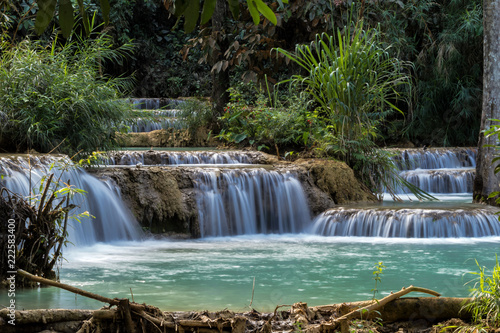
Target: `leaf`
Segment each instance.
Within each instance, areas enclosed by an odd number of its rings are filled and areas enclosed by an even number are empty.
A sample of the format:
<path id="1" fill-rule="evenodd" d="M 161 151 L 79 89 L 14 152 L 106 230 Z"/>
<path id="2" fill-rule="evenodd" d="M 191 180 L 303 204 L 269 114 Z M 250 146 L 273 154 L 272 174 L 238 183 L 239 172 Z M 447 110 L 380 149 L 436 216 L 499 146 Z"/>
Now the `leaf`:
<path id="1" fill-rule="evenodd" d="M 253 20 L 253 22 L 256 26 L 259 23 L 260 19 L 259 11 L 257 10 L 257 6 L 255 2 L 255 0 L 247 0 L 248 8 Z"/>
<path id="2" fill-rule="evenodd" d="M 240 143 L 241 142 L 247 138 L 247 134 L 243 133 L 242 133 L 235 135 L 234 138 L 233 138 L 236 143 Z"/>
<path id="3" fill-rule="evenodd" d="M 53 17 L 55 10 L 57 0 L 38 0 L 38 5 L 39 9 L 36 17 L 35 24 L 35 32 L 39 35 L 43 33 L 49 24 Z"/>
<path id="4" fill-rule="evenodd" d="M 276 26 L 277 22 L 276 16 L 272 10 L 261 0 L 254 0 L 255 3 L 258 11 L 266 18 L 272 23 Z"/>
<path id="5" fill-rule="evenodd" d="M 195 29 L 197 21 L 199 16 L 200 4 L 199 0 L 190 0 L 188 6 L 185 11 L 184 14 L 185 18 L 184 25 L 184 30 L 187 34 L 191 32 Z"/>
<path id="6" fill-rule="evenodd" d="M 202 12 L 201 16 L 201 20 L 200 24 L 202 25 L 208 22 L 212 16 L 215 9 L 216 4 L 216 0 L 205 0 L 204 3 Z"/>
<path id="7" fill-rule="evenodd" d="M 237 0 L 227 0 L 229 5 L 229 8 L 232 14 L 234 19 L 237 19 L 239 15 L 239 1 Z"/>
<path id="8" fill-rule="evenodd" d="M 184 14 L 184 13 L 190 2 L 189 0 L 174 0 L 174 15 L 178 17 L 179 17 Z"/>
<path id="9" fill-rule="evenodd" d="M 66 38 L 70 35 L 73 28 L 74 22 L 74 10 L 72 4 L 70 0 L 60 0 L 59 5 L 59 23 L 64 37 Z"/>
<path id="10" fill-rule="evenodd" d="M 85 31 L 87 36 L 89 36 L 90 32 L 90 25 L 86 11 L 84 5 L 83 0 L 76 0 L 78 1 L 79 9 L 82 19 L 84 26 Z"/>
<path id="11" fill-rule="evenodd" d="M 109 23 L 109 21 L 110 5 L 108 1 L 108 0 L 100 0 L 101 9 L 105 24 L 108 25 Z"/>

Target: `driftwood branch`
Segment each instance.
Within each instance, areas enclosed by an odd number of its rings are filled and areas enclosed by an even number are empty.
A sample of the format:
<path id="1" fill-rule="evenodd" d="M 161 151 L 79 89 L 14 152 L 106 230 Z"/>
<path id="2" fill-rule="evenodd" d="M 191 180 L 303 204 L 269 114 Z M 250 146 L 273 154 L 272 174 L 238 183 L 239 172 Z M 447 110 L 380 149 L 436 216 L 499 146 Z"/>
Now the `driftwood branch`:
<path id="1" fill-rule="evenodd" d="M 87 291 L 65 284 L 37 276 L 31 274 L 21 269 L 17 269 L 18 274 L 29 279 L 33 281 L 52 286 L 60 288 L 71 292 L 85 297 L 94 299 L 99 301 L 105 303 L 118 306 L 120 305 L 120 300 L 115 298 L 115 299 L 108 298 L 97 294 L 91 293 Z M 145 307 L 146 306 L 134 303 L 130 303 L 130 309 L 135 311 L 140 312 L 145 310 Z"/>
<path id="2" fill-rule="evenodd" d="M 410 287 L 401 289 L 401 290 L 395 293 L 391 293 L 391 294 L 378 301 L 374 300 L 371 304 L 362 308 L 354 310 L 347 314 L 334 320 L 336 322 L 340 322 L 344 320 L 349 320 L 360 317 L 364 313 L 369 312 L 376 311 L 384 306 L 388 303 L 405 295 L 411 292 L 420 292 L 429 294 L 438 297 L 442 295 L 432 290 L 424 288 L 411 286 Z"/>

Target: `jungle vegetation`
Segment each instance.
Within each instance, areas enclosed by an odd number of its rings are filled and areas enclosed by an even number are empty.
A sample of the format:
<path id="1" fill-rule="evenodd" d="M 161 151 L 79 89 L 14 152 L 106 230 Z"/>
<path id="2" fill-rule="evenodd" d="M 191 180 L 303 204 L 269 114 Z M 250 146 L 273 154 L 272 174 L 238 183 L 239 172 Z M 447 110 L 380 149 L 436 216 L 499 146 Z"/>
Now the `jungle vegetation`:
<path id="1" fill-rule="evenodd" d="M 84 70 L 91 82 L 103 83 L 100 102 L 85 101 L 106 106 L 105 100 L 116 100 L 124 90 L 120 77 L 134 74 L 135 86 L 127 86 L 132 96 L 176 97 L 180 95 L 203 96 L 212 95 L 213 119 L 220 138 L 234 144 L 249 145 L 289 157 L 303 150 L 344 160 L 372 187 L 379 183 L 371 174 L 378 175 L 373 166 L 386 164 L 388 158 L 376 148 L 412 141 L 417 146 L 468 146 L 477 144 L 481 111 L 482 71 L 482 2 L 478 0 L 401 1 L 305 0 L 267 2 L 209 1 L 204 2 L 171 0 L 165 2 L 121 0 L 101 2 L 102 8 L 91 1 L 80 1 L 72 8 L 64 1 L 44 1 L 26 0 L 22 2 L 3 2 L 1 8 L 2 62 L 11 66 L 13 52 L 25 52 L 44 65 L 53 61 L 47 54 L 60 55 L 54 68 L 90 67 Z M 126 114 L 124 109 L 108 109 L 109 113 L 92 115 L 95 106 L 81 105 L 88 112 L 89 128 L 76 128 L 68 138 L 58 130 L 77 120 L 58 110 L 43 113 L 55 115 L 48 128 L 34 115 L 18 111 L 34 109 L 2 105 L 2 117 L 17 120 L 16 126 L 26 125 L 27 137 L 18 141 L 28 146 L 38 141 L 43 152 L 63 141 L 69 152 L 88 150 L 92 147 L 112 147 L 113 131 Z M 105 57 L 88 51 L 64 51 L 65 44 L 81 50 L 97 39 L 90 31 L 92 16 L 96 23 L 109 23 L 100 27 L 109 49 L 119 53 L 118 61 L 100 61 Z M 40 101 L 55 100 L 66 101 L 67 96 L 51 96 L 43 83 L 38 82 Z M 23 96 L 25 83 L 18 82 L 19 91 L 4 89 L 7 96 Z M 83 65 L 77 57 L 89 52 L 91 61 Z M 68 29 L 67 11 L 73 12 L 72 31 Z M 49 82 L 65 81 L 66 72 L 59 70 L 60 77 Z M 90 142 L 88 146 L 77 145 L 85 135 Z M 328 76 L 339 63 L 345 69 Z M 129 52 L 131 40 L 136 47 L 134 53 Z M 48 5 L 48 14 L 40 14 L 44 8 Z M 57 73 L 56 69 L 47 69 L 50 74 Z M 18 97 L 5 100 L 23 101 Z M 320 57 L 322 66 L 315 66 Z"/>

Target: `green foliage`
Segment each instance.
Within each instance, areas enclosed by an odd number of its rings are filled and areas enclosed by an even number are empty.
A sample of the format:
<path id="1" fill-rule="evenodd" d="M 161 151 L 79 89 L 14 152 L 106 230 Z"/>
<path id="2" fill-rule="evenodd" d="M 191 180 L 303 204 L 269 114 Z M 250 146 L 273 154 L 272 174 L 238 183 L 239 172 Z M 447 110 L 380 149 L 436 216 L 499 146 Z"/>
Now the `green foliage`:
<path id="1" fill-rule="evenodd" d="M 81 152 L 89 152 L 99 149 L 108 149 L 114 147 L 116 126 L 125 118 L 130 107 L 127 102 L 119 99 L 122 91 L 130 88 L 131 80 L 120 78 L 108 78 L 100 75 L 102 65 L 109 61 L 118 62 L 131 52 L 132 46 L 128 44 L 113 50 L 111 38 L 105 34 L 97 34 L 91 39 L 84 39 L 75 35 L 63 45 L 59 45 L 57 38 L 48 47 L 39 42 L 25 41 L 12 47 L 5 43 L 1 45 L 0 96 L 0 109 L 3 120 L 0 126 L 0 141 L 9 142 L 19 150 L 31 148 L 41 152 L 48 152 L 54 149 L 71 155 Z"/>
<path id="2" fill-rule="evenodd" d="M 236 87 L 230 88 L 230 102 L 225 109 L 225 113 L 221 118 L 223 128 L 219 137 L 234 143 L 246 142 L 257 147 L 265 148 L 281 146 L 285 148 L 296 147 L 310 147 L 314 141 L 313 137 L 321 127 L 317 112 L 309 111 L 308 102 L 305 94 L 295 94 L 290 92 L 279 99 L 276 95 L 272 100 L 264 94 L 262 90 L 257 89 L 254 84 L 241 84 Z"/>
<path id="3" fill-rule="evenodd" d="M 468 283 L 474 282 L 473 286 L 470 290 L 471 301 L 462 308 L 472 313 L 473 319 L 475 324 L 481 324 L 495 328 L 500 328 L 500 266 L 498 258 L 496 254 L 496 263 L 491 272 L 488 271 L 484 266 L 480 266 L 476 259 L 476 263 L 479 271 L 469 273 L 478 277 Z"/>
<path id="4" fill-rule="evenodd" d="M 184 17 L 184 30 L 188 33 L 192 32 L 197 25 L 200 14 L 200 0 L 168 0 L 168 6 L 172 6 L 174 14 L 179 18 Z M 262 0 L 247 0 L 247 5 L 252 17 L 254 24 L 258 24 L 260 20 L 260 14 L 276 25 L 277 21 L 275 14 Z M 212 15 L 215 7 L 215 0 L 205 0 L 201 17 L 202 24 L 207 22 L 209 17 Z M 240 12 L 240 6 L 239 1 L 231 0 L 227 0 L 229 7 L 234 19 L 238 19 Z M 281 0 L 282 3 L 288 3 L 288 0 Z"/>
<path id="5" fill-rule="evenodd" d="M 294 74 L 289 81 L 295 87 L 301 88 L 318 107 L 318 114 L 323 124 L 323 134 L 317 148 L 326 155 L 335 157 L 344 161 L 354 169 L 357 173 L 374 192 L 381 192 L 380 184 L 390 192 L 399 185 L 410 185 L 398 176 L 388 153 L 378 150 L 375 141 L 379 134 L 379 129 L 387 117 L 396 111 L 401 113 L 396 103 L 404 97 L 401 92 L 410 85 L 409 76 L 403 72 L 411 66 L 391 56 L 388 48 L 384 48 L 379 40 L 378 30 L 372 28 L 364 32 L 361 21 L 358 27 L 346 27 L 343 32 L 339 29 L 335 38 L 326 34 L 317 35 L 315 40 L 308 45 L 297 45 L 294 53 L 281 49 L 276 50 L 304 69 L 305 75 Z M 410 189 L 423 197 L 426 194 L 412 186 Z"/>
<path id="6" fill-rule="evenodd" d="M 189 99 L 179 105 L 180 112 L 178 116 L 179 120 L 184 128 L 188 128 L 192 136 L 196 133 L 198 129 L 203 127 L 208 128 L 213 122 L 213 114 L 209 103 L 205 101 L 201 101 L 193 99 Z"/>
<path id="7" fill-rule="evenodd" d="M 383 269 L 387 267 L 385 266 L 384 266 L 382 261 L 381 261 L 372 266 L 374 267 L 374 271 L 372 272 L 373 276 L 373 278 L 375 285 L 373 289 L 371 290 L 373 293 L 373 298 L 371 299 L 375 300 L 376 298 L 376 293 L 378 293 L 377 285 L 381 283 L 381 276 L 383 273 Z"/>
<path id="8" fill-rule="evenodd" d="M 482 0 L 467 1 L 463 0 L 445 1 L 425 0 L 423 1 L 389 1 L 382 4 L 373 4 L 368 10 L 373 21 L 380 22 L 385 40 L 396 47 L 392 49 L 398 56 L 415 64 L 415 72 L 414 109 L 409 106 L 407 135 L 411 140 L 427 144 L 448 146 L 465 145 L 476 145 L 480 126 L 483 56 Z"/>
<path id="9" fill-rule="evenodd" d="M 409 77 L 403 73 L 404 66 L 409 66 L 395 58 L 391 57 L 387 49 L 382 48 L 377 38 L 377 30 L 371 29 L 365 32 L 361 25 L 355 29 L 347 27 L 343 35 L 339 29 L 335 38 L 326 34 L 317 35 L 315 41 L 308 45 L 298 45 L 294 53 L 281 49 L 277 50 L 299 65 L 306 71 L 307 75 L 294 75 L 290 81 L 296 85 L 303 88 L 320 107 L 325 117 L 329 122 L 332 134 L 339 139 L 339 151 L 347 162 L 351 159 L 352 150 L 346 149 L 349 142 L 366 138 L 372 141 L 377 135 L 377 125 L 394 110 L 400 111 L 395 104 L 401 97 L 397 90 L 398 86 L 409 84 Z"/>
<path id="10" fill-rule="evenodd" d="M 132 94 L 137 97 L 169 97 L 174 98 L 180 96 L 208 96 L 211 88 L 208 66 L 196 63 L 200 57 L 200 50 L 194 47 L 190 53 L 184 57 L 180 52 L 189 39 L 193 37 L 193 34 L 185 34 L 182 28 L 175 26 L 176 21 L 175 17 L 170 17 L 161 2 L 150 0 L 143 1 L 121 0 L 111 2 L 110 21 L 111 28 L 109 32 L 121 44 L 126 43 L 131 39 L 141 52 L 138 52 L 122 66 L 109 67 L 108 71 L 117 75 L 124 72 L 133 73 L 138 82 Z"/>

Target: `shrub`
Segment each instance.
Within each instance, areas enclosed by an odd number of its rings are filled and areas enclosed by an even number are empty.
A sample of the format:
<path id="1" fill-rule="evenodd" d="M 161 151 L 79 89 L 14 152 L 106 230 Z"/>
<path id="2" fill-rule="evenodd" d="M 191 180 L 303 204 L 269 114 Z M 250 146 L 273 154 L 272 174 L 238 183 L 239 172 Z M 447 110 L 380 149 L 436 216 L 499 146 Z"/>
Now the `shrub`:
<path id="1" fill-rule="evenodd" d="M 107 61 L 120 61 L 131 51 L 132 46 L 128 44 L 113 50 L 111 39 L 105 34 L 98 34 L 90 40 L 75 36 L 63 45 L 55 38 L 51 45 L 46 46 L 40 41 L 36 42 L 27 40 L 13 46 L 6 43 L 1 44 L 0 73 L 0 106 L 2 121 L 0 128 L 0 141 L 15 143 L 17 151 L 32 148 L 41 152 L 47 152 L 57 148 L 59 152 L 70 154 L 81 152 L 90 152 L 97 149 L 108 149 L 114 147 L 116 126 L 127 116 L 130 107 L 126 101 L 120 99 L 121 91 L 130 87 L 130 80 L 119 78 L 108 78 L 100 75 L 101 65 Z"/>
<path id="2" fill-rule="evenodd" d="M 267 97 L 263 92 L 252 85 L 245 84 L 230 88 L 230 103 L 226 106 L 224 114 L 221 118 L 223 128 L 219 137 L 231 142 L 238 143 L 245 141 L 260 148 L 277 149 L 279 154 L 279 147 L 290 148 L 307 148 L 313 144 L 315 133 L 321 128 L 318 123 L 317 113 L 308 110 L 309 106 L 305 95 L 289 93 L 278 98 L 277 94 L 272 98 Z"/>

